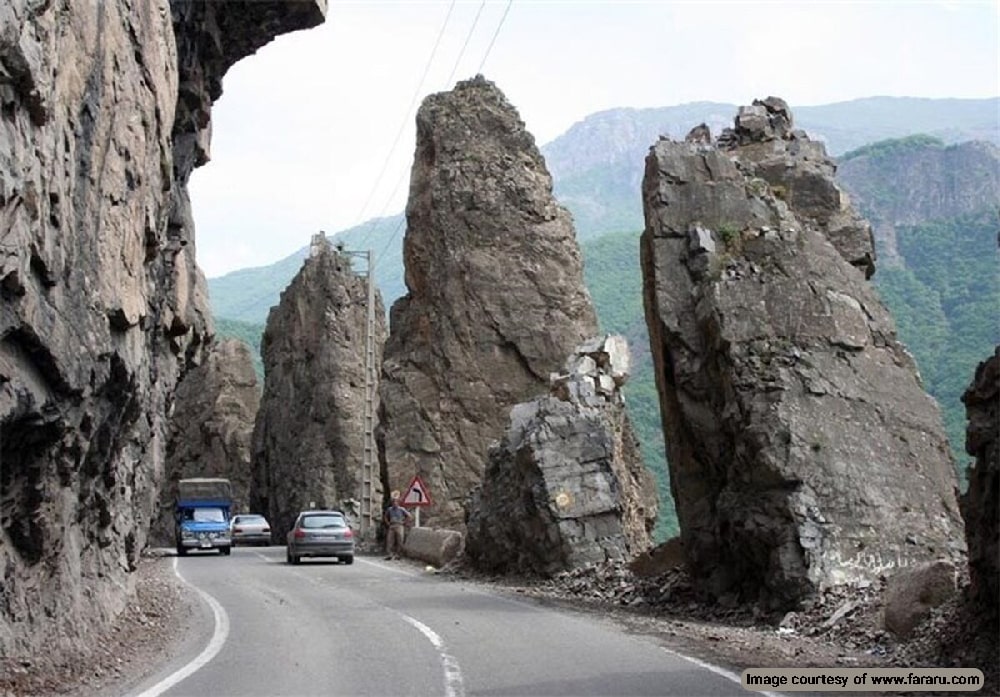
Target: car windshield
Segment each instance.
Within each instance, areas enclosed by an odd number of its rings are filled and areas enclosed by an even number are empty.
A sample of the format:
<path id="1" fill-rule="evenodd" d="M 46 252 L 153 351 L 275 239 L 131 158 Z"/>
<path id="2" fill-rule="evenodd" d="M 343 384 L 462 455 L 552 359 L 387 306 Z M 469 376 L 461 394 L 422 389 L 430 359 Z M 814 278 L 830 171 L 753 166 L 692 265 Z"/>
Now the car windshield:
<path id="1" fill-rule="evenodd" d="M 234 518 L 234 523 L 241 524 L 262 524 L 266 523 L 265 519 L 259 515 L 243 515 Z"/>
<path id="2" fill-rule="evenodd" d="M 193 520 L 197 522 L 223 522 L 226 520 L 222 509 L 216 508 L 197 508 L 193 510 Z"/>
<path id="3" fill-rule="evenodd" d="M 302 518 L 300 527 L 307 529 L 346 527 L 346 523 L 343 516 L 335 514 L 327 515 L 311 515 Z"/>

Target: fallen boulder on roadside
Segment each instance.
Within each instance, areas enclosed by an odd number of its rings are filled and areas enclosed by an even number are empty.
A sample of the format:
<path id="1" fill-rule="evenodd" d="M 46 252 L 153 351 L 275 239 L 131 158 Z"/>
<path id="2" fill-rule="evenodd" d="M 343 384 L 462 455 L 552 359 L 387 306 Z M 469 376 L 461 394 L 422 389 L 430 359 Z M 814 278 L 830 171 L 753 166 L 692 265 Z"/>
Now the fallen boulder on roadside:
<path id="1" fill-rule="evenodd" d="M 423 561 L 440 568 L 456 558 L 461 552 L 463 548 L 463 536 L 459 532 L 452 530 L 418 527 L 409 530 L 403 547 L 403 552 L 405 556 Z"/>

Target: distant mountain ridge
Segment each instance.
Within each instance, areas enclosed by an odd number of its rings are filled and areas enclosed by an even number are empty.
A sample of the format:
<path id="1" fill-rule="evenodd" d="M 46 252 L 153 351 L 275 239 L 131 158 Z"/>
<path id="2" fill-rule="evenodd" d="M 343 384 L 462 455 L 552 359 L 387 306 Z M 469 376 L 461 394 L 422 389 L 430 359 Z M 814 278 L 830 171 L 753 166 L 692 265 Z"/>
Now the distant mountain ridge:
<path id="1" fill-rule="evenodd" d="M 679 140 L 700 123 L 708 124 L 714 136 L 731 125 L 738 105 L 712 102 L 700 102 L 668 107 L 641 109 L 614 109 L 591 114 L 541 149 L 554 179 L 557 198 L 573 211 L 580 240 L 608 232 L 642 228 L 643 224 L 639 192 L 647 150 L 662 135 Z M 977 140 L 1000 144 L 1000 98 L 978 99 L 935 99 L 888 97 L 874 97 L 826 105 L 801 107 L 792 106 L 796 126 L 826 144 L 828 155 L 837 156 L 867 144 L 922 133 L 939 139 L 946 144 Z"/>
<path id="2" fill-rule="evenodd" d="M 731 124 L 737 105 L 712 102 L 698 102 L 675 106 L 645 109 L 620 108 L 591 114 L 540 149 L 553 176 L 556 198 L 573 213 L 578 238 L 582 241 L 611 232 L 640 230 L 643 225 L 639 192 L 645 154 L 661 133 L 681 138 L 694 126 L 704 121 L 716 132 Z M 833 155 L 884 139 L 924 133 L 949 143 L 965 140 L 983 140 L 1000 145 L 1000 98 L 978 99 L 935 99 L 892 97 L 873 97 L 819 106 L 793 108 L 797 126 L 826 141 Z M 306 247 L 269 266 L 241 270 L 208 280 L 214 316 L 251 323 L 264 323 L 269 309 L 300 267 L 307 253 Z M 373 249 L 377 260 L 375 276 L 387 307 L 405 292 L 402 261 L 403 213 L 384 218 L 373 219 L 333 235 L 351 249 Z"/>

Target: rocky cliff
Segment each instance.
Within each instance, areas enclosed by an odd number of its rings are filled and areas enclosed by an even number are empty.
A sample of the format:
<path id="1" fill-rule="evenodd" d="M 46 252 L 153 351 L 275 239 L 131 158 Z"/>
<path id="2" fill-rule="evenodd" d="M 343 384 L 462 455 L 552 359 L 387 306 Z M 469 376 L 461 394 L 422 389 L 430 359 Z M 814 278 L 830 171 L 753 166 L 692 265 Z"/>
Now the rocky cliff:
<path id="1" fill-rule="evenodd" d="M 0 654 L 13 657 L 44 646 L 52 652 L 84 640 L 88 633 L 105 625 L 122 607 L 153 516 L 163 472 L 168 413 L 177 379 L 199 360 L 210 329 L 203 278 L 194 261 L 194 234 L 185 183 L 194 167 L 207 159 L 210 105 L 226 67 L 281 33 L 322 22 L 324 8 L 313 2 L 287 3 L 129 2 L 120 1 L 57 3 L 11 0 L 0 6 L 0 231 L 0 563 Z"/>
<path id="2" fill-rule="evenodd" d="M 462 526 L 464 501 L 472 488 L 480 483 L 490 442 L 502 436 L 510 407 L 546 391 L 549 373 L 558 369 L 576 345 L 597 333 L 595 313 L 583 283 L 580 256 L 569 213 L 552 198 L 550 177 L 532 136 L 500 90 L 480 76 L 426 99 L 417 114 L 417 142 L 411 180 L 404 245 L 405 277 L 408 293 L 393 305 L 380 387 L 382 404 L 379 446 L 387 488 L 404 488 L 415 474 L 421 474 L 435 503 L 423 520 L 443 526 Z"/>
<path id="3" fill-rule="evenodd" d="M 312 253 L 270 313 L 261 346 L 265 370 L 264 390 L 253 434 L 253 476 L 250 507 L 268 516 L 275 539 L 283 539 L 301 510 L 311 507 L 337 507 L 360 514 L 365 408 L 365 361 L 368 293 L 367 279 L 358 275 L 352 267 L 350 255 L 336 250 L 321 236 L 313 242 Z M 386 332 L 383 306 L 376 290 L 374 309 L 374 366 L 379 366 Z M 372 451 L 372 470 L 376 510 L 381 502 L 377 463 Z M 377 394 L 373 389 L 373 409 L 378 407 Z"/>
<path id="4" fill-rule="evenodd" d="M 230 479 L 233 485 L 234 512 L 248 512 L 251 471 L 251 448 L 253 428 L 260 401 L 260 391 L 250 349 L 244 342 L 230 339 L 211 344 L 203 363 L 186 373 L 175 392 L 166 451 L 164 482 L 161 490 L 158 520 L 150 535 L 151 543 L 170 547 L 174 545 L 173 529 L 174 525 L 173 510 L 177 480 L 192 477 L 221 477 Z"/>
<path id="5" fill-rule="evenodd" d="M 630 363 L 627 342 L 620 336 L 607 336 L 580 345 L 567 361 L 562 372 L 551 375 L 549 395 L 513 406 L 508 427 L 500 441 L 491 446 L 481 488 L 474 490 L 468 509 L 466 555 L 475 566 L 491 572 L 530 572 L 547 576 L 599 562 L 627 559 L 648 549 L 657 510 L 655 483 L 642 463 L 619 389 L 627 380 Z"/>
<path id="6" fill-rule="evenodd" d="M 872 578 L 885 570 L 962 551 L 962 526 L 955 497 L 956 479 L 937 407 L 922 389 L 913 360 L 896 339 L 892 320 L 864 277 L 872 272 L 871 230 L 854 212 L 832 177 L 834 168 L 819 145 L 793 127 L 792 115 L 782 100 L 771 98 L 740 109 L 735 125 L 713 142 L 698 128 L 683 143 L 663 139 L 649 150 L 643 188 L 646 227 L 641 243 L 645 304 L 674 493 L 684 546 L 692 569 L 715 595 L 733 594 L 773 606 L 792 606 L 819 587 Z"/>
<path id="7" fill-rule="evenodd" d="M 838 179 L 854 199 L 862 203 L 862 211 L 874 227 L 879 257 L 882 264 L 902 264 L 903 260 L 897 246 L 898 228 L 994 209 L 1000 197 L 1000 148 L 994 143 L 975 141 L 946 146 L 942 141 L 928 136 L 915 136 L 909 138 L 882 142 L 858 149 L 839 159 Z"/>
<path id="8" fill-rule="evenodd" d="M 969 420 L 965 447 L 968 453 L 975 457 L 975 463 L 969 472 L 969 487 L 961 501 L 962 511 L 965 521 L 968 544 L 971 587 L 969 595 L 995 627 L 1000 619 L 1000 512 L 1000 417 L 1000 346 L 991 357 L 979 365 L 973 381 L 963 397 Z"/>

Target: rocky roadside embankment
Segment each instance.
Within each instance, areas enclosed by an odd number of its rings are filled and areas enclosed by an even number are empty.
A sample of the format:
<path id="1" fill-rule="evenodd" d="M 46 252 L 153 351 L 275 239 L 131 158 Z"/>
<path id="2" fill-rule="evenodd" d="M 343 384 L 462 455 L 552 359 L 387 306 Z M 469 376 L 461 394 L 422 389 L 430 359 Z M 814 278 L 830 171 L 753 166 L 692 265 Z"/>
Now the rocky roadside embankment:
<path id="1" fill-rule="evenodd" d="M 800 611 L 772 615 L 744 606 L 723 607 L 699 592 L 686 572 L 677 567 L 657 574 L 641 576 L 632 572 L 627 562 L 613 561 L 559 574 L 550 579 L 489 577 L 458 566 L 450 572 L 456 579 L 488 584 L 496 589 L 572 609 L 599 612 L 638 634 L 654 636 L 681 652 L 739 672 L 746 667 L 973 667 L 982 670 L 987 680 L 979 695 L 1000 695 L 1000 637 L 979 630 L 981 614 L 966 603 L 967 573 L 959 579 L 959 593 L 930 613 L 905 640 L 899 640 L 882 627 L 887 581 L 885 575 L 871 583 L 830 588 L 807 600 Z"/>
<path id="2" fill-rule="evenodd" d="M 191 588 L 184 585 L 173 572 L 171 557 L 143 556 L 136 572 L 135 595 L 105 635 L 97 638 L 80 651 L 60 656 L 48 653 L 37 656 L 0 658 L 0 697 L 17 697 L 67 695 L 74 697 L 94 697 L 119 693 L 140 680 L 162 664 L 165 656 L 173 655 L 184 630 L 194 616 L 197 599 Z"/>

